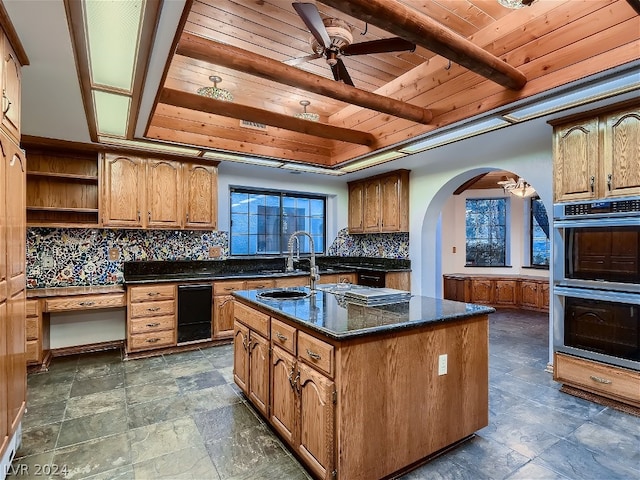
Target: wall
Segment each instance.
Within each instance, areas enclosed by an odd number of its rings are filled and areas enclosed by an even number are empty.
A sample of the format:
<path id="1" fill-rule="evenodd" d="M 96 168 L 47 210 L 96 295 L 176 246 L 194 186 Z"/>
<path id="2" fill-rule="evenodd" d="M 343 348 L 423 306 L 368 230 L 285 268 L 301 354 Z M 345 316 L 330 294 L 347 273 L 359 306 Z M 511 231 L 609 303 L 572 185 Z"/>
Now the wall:
<path id="1" fill-rule="evenodd" d="M 540 269 L 522 268 L 529 264 L 529 234 L 528 217 L 529 201 L 509 194 L 500 189 L 468 190 L 459 195 L 451 195 L 442 209 L 441 231 L 442 255 L 441 259 L 442 273 L 498 274 L 517 275 L 528 275 L 544 277 L 548 277 L 548 270 Z M 508 204 L 507 210 L 508 214 L 509 237 L 507 261 L 508 267 L 465 267 L 465 246 L 466 242 L 465 225 L 466 198 L 508 198 Z M 455 246 L 456 253 L 452 253 Z"/>

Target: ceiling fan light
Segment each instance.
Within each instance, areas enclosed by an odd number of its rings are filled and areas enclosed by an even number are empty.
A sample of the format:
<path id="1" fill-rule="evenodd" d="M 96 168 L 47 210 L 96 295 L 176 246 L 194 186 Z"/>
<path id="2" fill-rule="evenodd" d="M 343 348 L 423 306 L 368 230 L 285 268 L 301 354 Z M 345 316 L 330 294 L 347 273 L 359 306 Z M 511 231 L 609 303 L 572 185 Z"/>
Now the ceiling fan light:
<path id="1" fill-rule="evenodd" d="M 311 103 L 307 100 L 302 100 L 298 103 L 303 106 L 304 111 L 294 114 L 294 117 L 300 119 L 317 122 L 319 119 L 319 114 L 310 112 L 307 112 L 306 108 Z"/>
<path id="2" fill-rule="evenodd" d="M 532 1 L 534 0 L 498 0 L 498 3 L 503 6 L 507 8 L 514 9 L 519 9 L 529 5 L 534 2 Z"/>
<path id="3" fill-rule="evenodd" d="M 511 178 L 497 183 L 501 184 L 504 190 L 509 193 L 520 198 L 530 197 L 536 193 L 536 190 L 521 177 L 516 181 Z"/>

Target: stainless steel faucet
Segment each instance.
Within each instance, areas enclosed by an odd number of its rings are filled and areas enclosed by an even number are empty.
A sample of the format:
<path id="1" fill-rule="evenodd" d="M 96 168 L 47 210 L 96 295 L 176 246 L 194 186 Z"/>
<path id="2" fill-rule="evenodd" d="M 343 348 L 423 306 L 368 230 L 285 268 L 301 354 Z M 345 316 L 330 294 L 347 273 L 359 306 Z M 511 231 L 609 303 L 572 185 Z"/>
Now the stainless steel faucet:
<path id="1" fill-rule="evenodd" d="M 300 230 L 293 233 L 290 237 L 288 243 L 288 248 L 287 271 L 293 271 L 293 250 L 294 242 L 299 241 L 297 236 L 303 235 L 308 236 L 310 243 L 310 291 L 316 291 L 316 283 L 320 278 L 317 270 L 315 258 L 314 244 L 312 236 L 308 232 Z M 299 253 L 299 246 L 298 251 Z"/>

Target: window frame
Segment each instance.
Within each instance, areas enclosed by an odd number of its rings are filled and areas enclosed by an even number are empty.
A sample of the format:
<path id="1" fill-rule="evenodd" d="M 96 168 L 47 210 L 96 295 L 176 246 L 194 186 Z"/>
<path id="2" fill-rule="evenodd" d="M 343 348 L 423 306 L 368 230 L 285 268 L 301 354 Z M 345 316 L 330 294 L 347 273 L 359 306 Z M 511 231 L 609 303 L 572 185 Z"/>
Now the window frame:
<path id="1" fill-rule="evenodd" d="M 548 220 L 548 213 L 539 196 L 532 196 L 529 200 L 528 217 L 529 215 L 529 230 L 528 234 L 529 246 L 529 266 L 527 267 L 534 269 L 549 270 L 549 265 L 551 262 L 551 248 L 550 241 L 551 243 L 550 234 L 547 238 L 549 246 L 548 264 L 538 264 L 534 263 L 534 214 L 533 210 L 535 201 L 540 201 L 544 208 Z M 550 224 L 548 228 L 552 228 Z"/>
<path id="2" fill-rule="evenodd" d="M 322 233 L 323 245 L 323 249 L 318 249 L 318 244 L 315 238 L 319 235 L 314 235 L 314 253 L 322 256 L 328 247 L 327 242 L 327 210 L 328 196 L 321 194 L 305 192 L 284 190 L 277 190 L 266 188 L 232 185 L 229 185 L 229 248 L 230 256 L 237 257 L 281 257 L 287 254 L 287 245 L 289 237 L 286 232 L 282 231 L 285 216 L 284 211 L 284 199 L 288 197 L 302 198 L 308 200 L 321 200 L 323 204 L 322 220 L 323 224 Z M 235 193 L 242 193 L 252 195 L 267 195 L 274 196 L 279 198 L 278 215 L 280 228 L 278 242 L 280 246 L 280 251 L 276 253 L 268 253 L 256 251 L 255 253 L 234 253 L 233 248 L 233 241 L 234 237 L 233 232 L 233 206 L 232 195 Z M 310 245 L 305 236 L 300 238 L 300 255 L 310 255 Z M 312 217 L 310 215 L 305 217 L 310 221 Z M 252 235 L 249 232 L 247 236 Z"/>
<path id="3" fill-rule="evenodd" d="M 506 268 L 510 267 L 510 256 L 511 212 L 510 198 L 503 196 L 497 197 L 479 197 L 465 198 L 465 218 L 464 222 L 465 230 L 465 259 L 464 268 Z M 504 202 L 504 216 L 505 220 L 504 227 L 504 263 L 496 264 L 483 265 L 468 263 L 467 260 L 467 246 L 468 242 L 467 229 L 467 206 L 469 201 L 499 201 Z"/>

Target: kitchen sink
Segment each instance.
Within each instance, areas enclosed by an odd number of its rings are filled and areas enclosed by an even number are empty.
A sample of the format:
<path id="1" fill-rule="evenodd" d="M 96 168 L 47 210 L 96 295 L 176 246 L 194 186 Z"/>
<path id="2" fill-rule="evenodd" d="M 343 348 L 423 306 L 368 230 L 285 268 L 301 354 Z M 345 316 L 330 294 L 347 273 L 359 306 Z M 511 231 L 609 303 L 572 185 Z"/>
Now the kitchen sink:
<path id="1" fill-rule="evenodd" d="M 293 300 L 305 298 L 310 296 L 309 292 L 298 290 L 290 290 L 282 289 L 280 290 L 270 290 L 258 293 L 257 296 L 261 298 L 267 299 L 278 300 Z"/>

